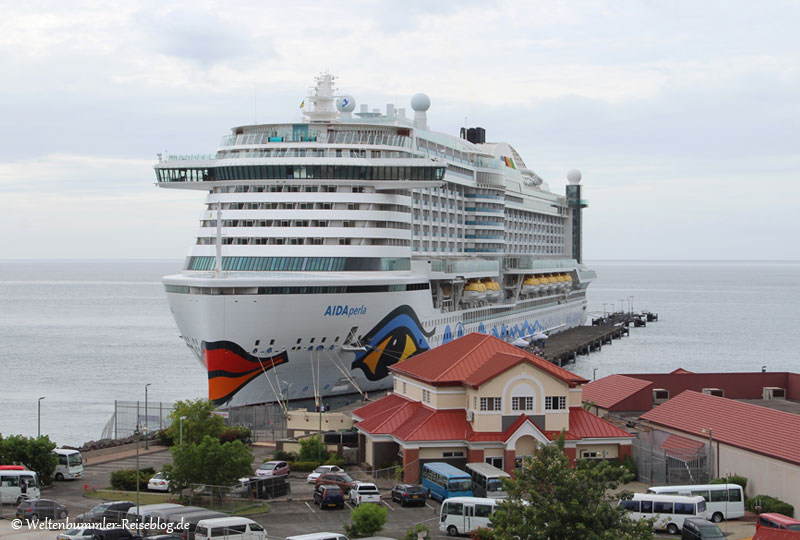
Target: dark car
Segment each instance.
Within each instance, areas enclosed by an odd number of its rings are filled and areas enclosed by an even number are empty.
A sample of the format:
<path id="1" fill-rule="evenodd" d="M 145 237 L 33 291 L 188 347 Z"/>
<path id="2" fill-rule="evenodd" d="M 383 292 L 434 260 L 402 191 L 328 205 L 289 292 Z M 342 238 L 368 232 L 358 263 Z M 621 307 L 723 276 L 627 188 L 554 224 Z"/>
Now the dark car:
<path id="1" fill-rule="evenodd" d="M 122 519 L 126 517 L 128 509 L 136 505 L 134 503 L 126 501 L 114 501 L 100 504 L 96 506 L 87 512 L 78 515 L 75 519 L 76 523 L 122 523 Z"/>
<path id="2" fill-rule="evenodd" d="M 313 497 L 314 503 L 319 505 L 320 509 L 335 507 L 340 509 L 344 508 L 344 495 L 342 490 L 339 486 L 331 484 L 330 485 L 320 484 L 315 487 Z"/>
<path id="3" fill-rule="evenodd" d="M 132 534 L 129 530 L 119 527 L 121 528 L 112 528 L 100 530 L 93 536 L 93 540 L 139 540 L 143 537 Z"/>
<path id="4" fill-rule="evenodd" d="M 710 539 L 725 538 L 725 536 L 717 525 L 703 518 L 686 518 L 682 527 L 681 540 L 695 540 Z"/>
<path id="5" fill-rule="evenodd" d="M 16 517 L 20 519 L 26 519 L 32 521 L 36 521 L 41 518 L 60 519 L 65 519 L 68 515 L 68 511 L 67 507 L 54 501 L 47 499 L 31 499 L 22 502 L 16 509 Z"/>
<path id="6" fill-rule="evenodd" d="M 337 473 L 326 473 L 319 476 L 315 481 L 315 485 L 317 486 L 325 484 L 328 485 L 335 485 L 339 486 L 345 495 L 349 493 L 350 489 L 355 485 L 355 481 L 348 474 L 341 472 Z"/>
<path id="7" fill-rule="evenodd" d="M 391 500 L 399 502 L 403 507 L 407 504 L 414 504 L 425 505 L 426 501 L 426 496 L 425 491 L 420 485 L 412 484 L 398 484 L 391 490 Z"/>

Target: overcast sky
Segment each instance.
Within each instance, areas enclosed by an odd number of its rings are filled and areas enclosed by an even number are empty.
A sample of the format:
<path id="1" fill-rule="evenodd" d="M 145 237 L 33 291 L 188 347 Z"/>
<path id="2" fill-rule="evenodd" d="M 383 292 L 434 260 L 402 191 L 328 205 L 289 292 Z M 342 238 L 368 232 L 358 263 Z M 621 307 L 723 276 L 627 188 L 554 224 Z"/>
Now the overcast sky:
<path id="1" fill-rule="evenodd" d="M 204 193 L 155 188 L 153 169 L 157 153 L 213 153 L 230 127 L 247 123 L 301 120 L 299 106 L 315 76 L 325 69 L 338 76 L 338 89 L 373 107 L 407 107 L 412 94 L 425 91 L 432 99 L 427 121 L 432 129 L 455 134 L 464 123 L 486 127 L 488 140 L 511 142 L 529 166 L 562 194 L 568 169 L 582 170 L 585 199 L 584 258 L 594 259 L 800 259 L 800 3 L 796 1 L 536 1 L 262 2 L 3 2 L 0 20 L 0 116 L 3 128 L 0 149 L 0 258 L 183 258 L 193 242 Z"/>

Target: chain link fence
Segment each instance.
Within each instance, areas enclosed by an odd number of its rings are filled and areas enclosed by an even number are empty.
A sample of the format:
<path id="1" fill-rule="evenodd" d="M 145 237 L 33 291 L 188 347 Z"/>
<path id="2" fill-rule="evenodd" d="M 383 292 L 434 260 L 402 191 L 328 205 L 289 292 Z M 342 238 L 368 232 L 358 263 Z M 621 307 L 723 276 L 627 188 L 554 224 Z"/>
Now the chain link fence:
<path id="1" fill-rule="evenodd" d="M 638 480 L 651 485 L 671 485 L 702 484 L 710 482 L 711 472 L 709 468 L 709 451 L 707 445 L 699 445 L 693 448 L 686 448 L 670 450 L 661 447 L 671 434 L 655 430 L 646 432 L 640 432 L 632 443 L 632 456 L 636 467 Z"/>
<path id="2" fill-rule="evenodd" d="M 167 428 L 173 423 L 170 415 L 174 408 L 174 403 L 131 401 L 114 401 L 114 412 L 106 424 L 101 435 L 100 439 L 122 439 L 133 435 L 137 425 L 143 433 L 146 428 L 150 434 Z M 286 416 L 277 404 L 260 404 L 220 409 L 216 413 L 225 418 L 226 425 L 248 427 L 251 431 L 252 441 L 276 441 L 287 437 Z"/>
<path id="3" fill-rule="evenodd" d="M 149 433 L 168 428 L 171 423 L 170 414 L 174 408 L 174 403 L 131 401 L 114 401 L 114 412 L 104 428 L 100 439 L 119 439 L 132 436 L 138 426 L 143 432 L 146 428 Z"/>

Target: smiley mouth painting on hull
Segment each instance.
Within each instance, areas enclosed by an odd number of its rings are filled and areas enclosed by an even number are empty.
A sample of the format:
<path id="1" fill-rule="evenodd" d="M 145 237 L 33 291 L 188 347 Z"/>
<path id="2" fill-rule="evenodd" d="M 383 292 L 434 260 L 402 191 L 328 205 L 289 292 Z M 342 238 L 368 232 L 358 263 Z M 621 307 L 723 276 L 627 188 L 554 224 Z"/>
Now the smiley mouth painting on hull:
<path id="1" fill-rule="evenodd" d="M 233 341 L 202 342 L 204 360 L 208 371 L 209 398 L 215 405 L 220 405 L 228 401 L 249 382 L 266 371 L 274 367 L 288 362 L 288 355 L 285 350 L 275 356 L 261 357 L 250 354 Z"/>
<path id="2" fill-rule="evenodd" d="M 424 330 L 414 310 L 409 305 L 402 305 L 395 309 L 386 316 L 366 334 L 362 340 L 367 350 L 358 354 L 352 364 L 353 369 L 357 368 L 361 369 L 368 380 L 375 381 L 382 379 L 389 374 L 388 367 L 393 364 L 430 349 L 427 339 L 434 334 L 435 328 L 428 332 Z"/>

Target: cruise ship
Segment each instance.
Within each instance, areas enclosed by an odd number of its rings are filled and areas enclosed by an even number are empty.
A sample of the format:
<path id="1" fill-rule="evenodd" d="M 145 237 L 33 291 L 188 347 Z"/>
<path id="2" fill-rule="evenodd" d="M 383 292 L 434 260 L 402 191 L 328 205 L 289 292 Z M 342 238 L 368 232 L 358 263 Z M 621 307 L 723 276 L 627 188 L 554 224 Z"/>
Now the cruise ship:
<path id="1" fill-rule="evenodd" d="M 414 116 L 392 104 L 373 110 L 336 90 L 334 76 L 322 73 L 301 105 L 302 121 L 237 126 L 224 136 L 215 155 L 159 156 L 154 168 L 158 187 L 207 191 L 196 238 L 180 274 L 165 276 L 162 282 L 182 338 L 208 372 L 208 399 L 225 406 L 314 399 L 318 405 L 329 396 L 366 393 L 391 387 L 388 366 L 472 332 L 490 333 L 510 342 L 583 324 L 586 317 L 586 289 L 596 275 L 581 263 L 581 173 L 569 170 L 565 195 L 554 194 L 508 142 L 487 142 L 484 128 L 464 127 L 458 135 L 428 129 L 429 96 L 416 93 L 409 102 Z"/>

